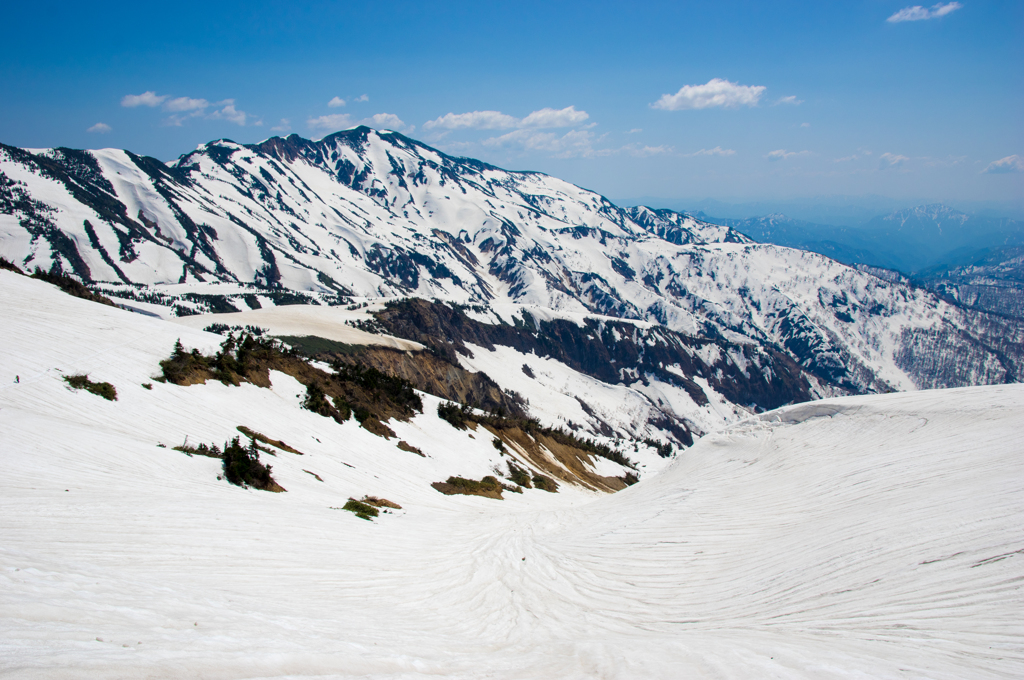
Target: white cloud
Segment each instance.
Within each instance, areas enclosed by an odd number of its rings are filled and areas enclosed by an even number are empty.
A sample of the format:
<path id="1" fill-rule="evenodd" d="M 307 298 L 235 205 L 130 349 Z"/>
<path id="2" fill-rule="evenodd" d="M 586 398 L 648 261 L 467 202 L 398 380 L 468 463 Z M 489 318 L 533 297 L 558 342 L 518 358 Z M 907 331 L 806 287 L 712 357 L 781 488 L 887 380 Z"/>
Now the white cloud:
<path id="1" fill-rule="evenodd" d="M 367 94 L 364 94 L 354 99 L 355 102 L 365 102 L 369 101 L 369 98 Z"/>
<path id="2" fill-rule="evenodd" d="M 810 151 L 805 150 L 797 152 L 788 151 L 784 149 L 778 149 L 768 153 L 766 157 L 768 160 L 774 162 L 782 160 L 786 160 L 792 157 L 799 156 L 810 155 Z"/>
<path id="3" fill-rule="evenodd" d="M 886 169 L 901 166 L 910 160 L 908 157 L 902 155 L 885 152 L 879 156 L 879 168 Z"/>
<path id="4" fill-rule="evenodd" d="M 178 112 L 201 110 L 206 108 L 210 105 L 208 101 L 204 99 L 195 99 L 187 97 L 180 97 L 171 99 L 164 104 L 164 109 L 169 111 Z"/>
<path id="5" fill-rule="evenodd" d="M 1024 172 L 1024 159 L 1017 155 L 1011 155 L 992 162 L 983 171 L 983 173 L 990 174 L 999 174 Z"/>
<path id="6" fill-rule="evenodd" d="M 775 102 L 775 105 L 785 104 L 794 105 L 798 105 L 803 103 L 803 100 L 799 100 L 794 94 L 790 96 L 782 97 Z"/>
<path id="7" fill-rule="evenodd" d="M 742 106 L 756 106 L 767 86 L 746 86 L 715 77 L 704 85 L 684 85 L 675 95 L 665 94 L 656 102 L 651 104 L 651 108 L 670 110 L 703 109 L 715 107 L 736 108 Z"/>
<path id="8" fill-rule="evenodd" d="M 800 126 L 802 128 L 807 128 L 811 127 L 811 124 L 807 122 L 803 122 L 805 123 L 801 123 Z"/>
<path id="9" fill-rule="evenodd" d="M 656 155 L 664 155 L 674 153 L 674 147 L 662 145 L 657 146 L 639 145 L 632 144 L 625 146 L 618 150 L 599 150 L 595 152 L 598 155 L 611 155 L 620 151 L 636 157 L 648 157 Z"/>
<path id="10" fill-rule="evenodd" d="M 625 134 L 634 134 L 642 132 L 642 128 L 634 128 L 630 130 Z"/>
<path id="11" fill-rule="evenodd" d="M 222 119 L 243 126 L 245 125 L 247 116 L 245 112 L 236 110 L 233 99 L 228 99 L 216 104 L 224 107 L 207 116 L 211 119 Z"/>
<path id="12" fill-rule="evenodd" d="M 554 133 L 546 133 L 524 130 L 517 130 L 497 137 L 486 139 L 481 143 L 485 146 L 495 147 L 500 146 L 519 145 L 527 149 L 538 150 L 554 150 L 552 141 L 558 138 Z"/>
<path id="13" fill-rule="evenodd" d="M 894 23 L 925 20 L 942 17 L 964 6 L 958 2 L 950 2 L 945 4 L 940 3 L 927 8 L 917 5 L 904 8 L 891 15 L 886 21 L 890 23 Z"/>
<path id="14" fill-rule="evenodd" d="M 577 111 L 573 105 L 559 110 L 548 108 L 541 109 L 533 112 L 520 121 L 520 127 L 527 128 L 549 128 L 570 127 L 588 119 L 589 115 L 583 111 Z"/>
<path id="15" fill-rule="evenodd" d="M 427 129 L 441 128 L 452 129 L 477 129 L 548 128 L 571 127 L 588 119 L 589 115 L 584 111 L 578 111 L 572 106 L 561 109 L 544 108 L 533 112 L 521 119 L 496 111 L 476 111 L 458 114 L 450 113 L 425 123 L 423 127 Z"/>
<path id="16" fill-rule="evenodd" d="M 314 130 L 327 131 L 334 131 L 353 127 L 353 123 L 349 114 L 330 114 L 313 118 L 308 118 L 307 123 L 308 127 Z"/>
<path id="17" fill-rule="evenodd" d="M 110 126 L 101 122 L 99 122 L 94 125 L 88 128 L 86 132 L 95 133 L 109 133 L 112 129 Z"/>
<path id="18" fill-rule="evenodd" d="M 415 126 L 407 126 L 397 115 L 389 113 L 379 113 L 358 121 L 353 121 L 349 114 L 331 114 L 307 119 L 307 126 L 314 130 L 329 132 L 355 127 L 359 125 L 364 125 L 378 129 L 387 129 L 401 131 L 413 131 Z"/>
<path id="19" fill-rule="evenodd" d="M 562 134 L 534 129 L 521 128 L 501 135 L 483 140 L 480 145 L 490 148 L 502 147 L 506 148 L 517 147 L 525 152 L 535 152 L 546 153 L 558 158 L 576 158 L 605 157 L 625 154 L 636 157 L 646 157 L 671 154 L 675 151 L 673 147 L 664 145 L 654 146 L 631 143 L 618 148 L 595 148 L 595 144 L 605 139 L 608 133 L 598 136 L 588 130 L 582 129 L 574 129 Z M 476 144 L 456 142 L 443 145 L 445 149 L 451 152 L 472 152 Z"/>
<path id="20" fill-rule="evenodd" d="M 334 96 L 328 103 L 328 107 L 333 108 L 342 107 L 346 106 L 346 101 L 338 96 Z"/>
<path id="21" fill-rule="evenodd" d="M 519 119 L 497 111 L 475 111 L 460 114 L 448 113 L 438 118 L 424 123 L 423 128 L 428 129 L 440 128 L 453 129 L 506 129 L 518 127 Z"/>
<path id="22" fill-rule="evenodd" d="M 595 155 L 593 147 L 594 137 L 593 133 L 583 130 L 572 130 L 561 136 L 555 133 L 524 129 L 519 129 L 500 136 L 484 140 L 482 144 L 489 147 L 518 146 L 525 150 L 532 151 L 548 152 L 559 158 L 588 157 Z M 599 155 L 608 155 L 608 152 L 600 152 Z"/>
<path id="23" fill-rule="evenodd" d="M 359 121 L 359 124 L 368 126 L 379 129 L 404 130 L 408 127 L 406 125 L 396 114 L 386 113 L 379 113 Z M 410 131 L 415 128 L 409 126 Z"/>
<path id="24" fill-rule="evenodd" d="M 121 102 L 121 106 L 131 108 L 142 106 L 154 107 L 159 105 L 168 98 L 168 95 L 158 95 L 153 91 L 147 91 L 139 95 L 127 95 L 122 98 Z"/>
<path id="25" fill-rule="evenodd" d="M 707 156 L 731 156 L 736 154 L 736 151 L 731 149 L 722 149 L 719 145 L 711 149 L 701 149 L 695 152 L 687 154 L 683 154 L 684 157 Z"/>
<path id="26" fill-rule="evenodd" d="M 165 125 L 174 126 L 182 126 L 185 121 L 191 118 L 204 116 L 208 119 L 223 120 L 242 126 L 246 125 L 248 116 L 246 112 L 237 110 L 234 99 L 227 99 L 213 103 L 203 98 L 193 98 L 185 96 L 172 98 L 168 95 L 158 95 L 152 90 L 139 95 L 127 95 L 122 98 L 121 105 L 130 108 L 141 106 L 154 107 L 162 105 L 163 110 L 173 113 L 161 122 Z M 206 110 L 211 107 L 220 107 L 207 116 Z M 262 121 L 257 120 L 254 125 L 262 125 Z"/>
<path id="27" fill-rule="evenodd" d="M 291 129 L 290 122 L 288 119 L 282 118 L 277 126 L 271 128 L 272 131 L 285 132 Z"/>

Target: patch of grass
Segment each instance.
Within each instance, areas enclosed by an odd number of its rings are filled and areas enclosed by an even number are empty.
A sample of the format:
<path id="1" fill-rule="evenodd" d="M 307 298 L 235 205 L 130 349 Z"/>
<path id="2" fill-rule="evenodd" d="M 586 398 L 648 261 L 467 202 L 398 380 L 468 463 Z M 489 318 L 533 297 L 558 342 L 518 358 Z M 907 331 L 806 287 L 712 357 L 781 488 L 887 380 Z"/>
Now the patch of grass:
<path id="1" fill-rule="evenodd" d="M 379 516 L 379 510 L 375 507 L 366 503 L 352 499 L 349 499 L 345 504 L 342 509 L 352 512 L 358 517 L 370 521 L 374 517 Z"/>
<path id="2" fill-rule="evenodd" d="M 353 345 L 316 336 L 275 336 L 280 340 L 294 348 L 304 355 L 312 357 L 323 354 L 356 355 L 363 352 L 365 346 L 359 345 Z"/>
<path id="3" fill-rule="evenodd" d="M 84 374 L 76 374 L 78 375 L 64 376 L 64 380 L 74 389 L 84 389 L 89 392 L 102 397 L 110 401 L 116 401 L 117 397 L 116 388 L 111 384 L 107 382 L 93 382 Z"/>
<path id="4" fill-rule="evenodd" d="M 445 495 L 475 495 L 501 499 L 501 494 L 504 488 L 494 476 L 485 476 L 480 481 L 452 476 L 445 482 L 435 482 L 431 486 Z"/>
<path id="5" fill-rule="evenodd" d="M 553 493 L 558 492 L 558 484 L 551 478 L 545 475 L 537 474 L 531 479 L 536 488 Z"/>
<path id="6" fill-rule="evenodd" d="M 539 434 L 548 437 L 560 444 L 582 450 L 588 453 L 611 460 L 625 467 L 635 469 L 635 463 L 620 452 L 590 439 L 581 438 L 560 428 L 543 427 L 535 418 L 510 417 L 500 411 L 489 413 L 477 413 L 467 404 L 460 405 L 449 402 L 441 402 L 438 406 L 437 415 L 459 429 L 467 429 L 470 422 L 492 427 L 497 430 L 517 428 L 536 438 Z"/>
<path id="7" fill-rule="evenodd" d="M 367 495 L 360 501 L 379 508 L 403 509 L 400 505 L 387 499 Z"/>
<path id="8" fill-rule="evenodd" d="M 414 453 L 422 457 L 426 457 L 420 449 L 416 447 L 409 444 L 403 440 L 398 442 L 397 447 L 401 450 L 409 452 Z"/>
<path id="9" fill-rule="evenodd" d="M 304 455 L 303 453 L 279 440 L 269 438 L 261 433 L 253 430 L 245 426 L 239 425 L 236 429 L 251 439 L 256 440 L 275 447 L 284 451 L 299 455 Z"/>
<path id="10" fill-rule="evenodd" d="M 525 470 L 516 465 L 510 461 L 509 464 L 509 478 L 513 483 L 526 488 L 532 488 L 531 478 L 529 473 Z"/>

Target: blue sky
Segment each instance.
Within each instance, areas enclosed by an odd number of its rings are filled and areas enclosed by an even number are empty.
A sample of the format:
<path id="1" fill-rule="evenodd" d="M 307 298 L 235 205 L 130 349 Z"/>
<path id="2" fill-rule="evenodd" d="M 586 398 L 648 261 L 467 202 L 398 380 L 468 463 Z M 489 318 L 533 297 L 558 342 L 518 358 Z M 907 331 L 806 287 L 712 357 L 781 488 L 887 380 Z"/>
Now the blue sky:
<path id="1" fill-rule="evenodd" d="M 642 196 L 676 200 L 711 198 L 729 201 L 875 195 L 903 200 L 1022 202 L 1024 187 L 1024 3 L 964 0 L 920 6 L 886 0 L 841 3 L 733 2 L 456 2 L 300 3 L 236 2 L 118 3 L 21 3 L 5 7 L 6 36 L 0 47 L 0 142 L 20 146 L 120 147 L 168 160 L 221 136 L 247 143 L 290 132 L 313 138 L 359 122 L 397 129 L 453 154 L 474 156 L 506 168 L 544 171 L 618 199 Z"/>

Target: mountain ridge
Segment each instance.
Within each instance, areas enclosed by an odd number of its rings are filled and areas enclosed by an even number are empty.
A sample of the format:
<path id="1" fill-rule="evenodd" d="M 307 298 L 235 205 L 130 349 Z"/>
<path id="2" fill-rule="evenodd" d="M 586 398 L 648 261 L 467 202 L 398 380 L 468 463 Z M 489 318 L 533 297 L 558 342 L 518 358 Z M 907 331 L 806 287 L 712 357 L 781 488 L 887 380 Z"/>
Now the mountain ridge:
<path id="1" fill-rule="evenodd" d="M 745 381 L 758 371 L 772 373 L 773 352 L 798 364 L 809 397 L 1021 380 L 1024 324 L 960 306 L 900 280 L 888 280 L 809 252 L 756 243 L 733 228 L 664 209 L 618 207 L 603 196 L 542 173 L 506 171 L 480 161 L 450 156 L 401 134 L 358 127 L 312 141 L 293 135 L 248 145 L 216 139 L 168 164 L 124 151 L 26 150 L 0 146 L 0 254 L 25 267 L 71 272 L 105 294 L 165 316 L 217 310 L 228 312 L 286 303 L 345 304 L 362 299 L 416 297 L 489 309 L 486 323 L 511 323 L 528 313 L 541 319 L 571 319 L 581 327 L 604 318 L 662 326 L 681 337 L 721 339 L 715 350 L 679 341 L 672 365 L 680 372 L 704 351 L 696 377 L 707 380 L 720 369 Z M 641 387 L 654 376 L 621 365 L 618 380 Z M 682 387 L 665 386 L 680 400 L 688 400 Z M 648 342 L 641 332 L 629 342 Z M 682 411 L 700 407 L 691 399 Z"/>

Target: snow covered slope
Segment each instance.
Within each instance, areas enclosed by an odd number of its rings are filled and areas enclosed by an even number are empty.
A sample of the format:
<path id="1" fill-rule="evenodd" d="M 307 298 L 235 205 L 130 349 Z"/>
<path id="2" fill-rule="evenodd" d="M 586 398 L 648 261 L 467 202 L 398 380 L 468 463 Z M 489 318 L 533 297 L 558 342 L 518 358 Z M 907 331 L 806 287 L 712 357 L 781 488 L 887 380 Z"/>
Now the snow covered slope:
<path id="1" fill-rule="evenodd" d="M 434 401 L 425 400 L 424 414 L 390 426 L 429 456 L 419 457 L 348 422 L 342 425 L 300 409 L 298 382 L 273 373 L 273 387 L 160 384 L 143 387 L 175 339 L 209 351 L 220 337 L 71 298 L 40 282 L 0 271 L 4 323 L 0 327 L 0 457 L 0 677 L 7 678 L 313 678 L 681 678 L 1003 678 L 1023 676 L 1024 482 L 1024 385 L 1011 385 L 822 400 L 769 412 L 697 441 L 662 472 L 610 497 L 565 484 L 557 495 L 533 489 L 499 499 L 439 495 L 428 484 L 452 473 L 478 478 L 503 461 L 488 440 L 433 418 Z M 156 446 L 182 440 L 223 442 L 242 423 L 300 449 L 269 459 L 286 494 L 247 490 L 217 480 L 220 462 Z M 362 493 L 383 496 L 404 506 L 369 523 L 335 507 Z M 81 371 L 118 387 L 118 402 L 67 388 L 60 375 Z"/>
<path id="2" fill-rule="evenodd" d="M 60 268 L 87 281 L 103 281 L 110 294 L 189 309 L 226 311 L 298 301 L 318 303 L 410 295 L 462 303 L 531 305 L 564 314 L 593 314 L 656 322 L 680 333 L 728 339 L 787 352 L 827 394 L 1008 382 L 1024 377 L 1024 323 L 945 303 L 932 293 L 851 269 L 817 254 L 753 243 L 736 231 L 671 211 L 618 207 L 593 192 L 540 173 L 506 171 L 472 159 L 451 157 L 397 133 L 359 127 L 312 141 L 294 135 L 247 146 L 219 139 L 169 164 L 123 151 L 27 150 L 0 146 L 0 254 L 25 267 Z"/>

